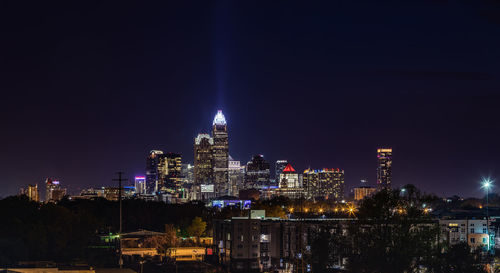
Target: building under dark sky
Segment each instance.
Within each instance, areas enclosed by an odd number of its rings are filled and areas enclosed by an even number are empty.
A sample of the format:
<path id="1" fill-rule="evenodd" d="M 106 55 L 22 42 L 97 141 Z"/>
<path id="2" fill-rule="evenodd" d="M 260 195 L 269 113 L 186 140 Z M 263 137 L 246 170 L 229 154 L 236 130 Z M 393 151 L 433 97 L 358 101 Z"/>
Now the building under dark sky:
<path id="1" fill-rule="evenodd" d="M 228 122 L 230 154 L 237 160 L 247 161 L 255 154 L 264 154 L 269 163 L 286 157 L 298 171 L 309 167 L 344 168 L 346 187 L 357 185 L 359 180 L 367 178 L 370 184 L 375 185 L 377 164 L 376 148 L 393 147 L 392 187 L 412 182 L 425 191 L 445 195 L 480 196 L 479 180 L 481 176 L 499 177 L 500 158 L 500 2 L 491 0 L 477 1 L 329 1 L 312 3 L 283 1 L 236 2 L 228 1 L 174 1 L 157 5 L 140 3 L 2 2 L 0 10 L 2 41 L 0 45 L 0 116 L 2 128 L 0 136 L 0 169 L 3 175 L 0 197 L 12 194 L 29 184 L 42 185 L 45 177 L 55 177 L 71 190 L 88 186 L 111 185 L 115 171 L 125 171 L 131 178 L 144 173 L 144 159 L 152 149 L 181 153 L 185 162 L 192 162 L 193 140 L 199 132 L 208 132 L 217 109 L 223 110 Z"/>

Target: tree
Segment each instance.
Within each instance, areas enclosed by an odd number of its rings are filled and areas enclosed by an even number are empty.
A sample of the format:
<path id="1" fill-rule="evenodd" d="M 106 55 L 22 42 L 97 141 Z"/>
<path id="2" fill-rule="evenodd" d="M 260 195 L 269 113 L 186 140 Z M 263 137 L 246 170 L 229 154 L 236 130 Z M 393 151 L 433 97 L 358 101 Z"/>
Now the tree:
<path id="1" fill-rule="evenodd" d="M 192 221 L 190 225 L 188 226 L 187 231 L 190 236 L 196 237 L 198 238 L 202 236 L 206 229 L 207 224 L 205 223 L 207 222 L 203 221 L 201 217 L 195 217 Z"/>
<path id="2" fill-rule="evenodd" d="M 408 185 L 405 194 L 397 190 L 383 190 L 371 197 L 364 200 L 359 209 L 358 220 L 349 225 L 347 242 L 351 242 L 344 248 L 349 250 L 346 254 L 348 261 L 348 271 L 353 272 L 378 272 L 382 273 L 395 272 L 418 272 L 419 268 L 426 266 L 432 255 L 437 249 L 436 243 L 440 228 L 434 224 L 422 208 L 422 196 L 416 187 Z"/>
<path id="3" fill-rule="evenodd" d="M 167 233 L 164 235 L 159 235 L 146 238 L 143 242 L 143 246 L 147 248 L 154 248 L 158 250 L 160 252 L 165 252 L 167 249 L 176 245 L 176 237 L 174 232 L 173 237 L 171 233 Z"/>
<path id="4" fill-rule="evenodd" d="M 445 253 L 437 253 L 436 257 L 430 267 L 430 272 L 437 273 L 465 272 L 472 273 L 486 273 L 485 267 L 481 262 L 481 258 L 480 254 L 476 251 L 471 251 L 471 248 L 465 243 L 460 243 L 450 247 Z"/>

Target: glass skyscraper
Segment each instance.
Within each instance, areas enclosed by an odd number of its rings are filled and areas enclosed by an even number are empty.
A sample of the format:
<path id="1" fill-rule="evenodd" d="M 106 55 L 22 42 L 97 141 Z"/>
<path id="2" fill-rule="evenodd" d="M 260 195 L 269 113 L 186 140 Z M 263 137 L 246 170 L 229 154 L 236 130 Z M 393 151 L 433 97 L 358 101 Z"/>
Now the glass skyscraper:
<path id="1" fill-rule="evenodd" d="M 381 148 L 377 150 L 378 165 L 377 170 L 377 185 L 379 189 L 387 188 L 391 188 L 392 172 L 392 148 Z"/>

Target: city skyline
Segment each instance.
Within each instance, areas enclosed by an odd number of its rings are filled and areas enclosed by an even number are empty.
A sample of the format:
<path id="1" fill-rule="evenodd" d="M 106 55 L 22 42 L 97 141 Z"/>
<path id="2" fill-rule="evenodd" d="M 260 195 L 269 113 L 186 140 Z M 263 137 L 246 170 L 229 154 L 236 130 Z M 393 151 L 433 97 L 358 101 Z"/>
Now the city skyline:
<path id="1" fill-rule="evenodd" d="M 349 184 L 341 191 L 346 197 L 354 194 L 355 193 L 350 191 L 357 187 L 364 187 L 368 186 L 374 188 L 372 189 L 380 188 L 380 183 L 378 182 L 379 172 L 378 167 L 376 167 L 375 174 L 377 178 L 374 182 L 370 183 L 367 179 L 361 179 L 351 185 Z M 135 179 L 129 179 L 128 183 L 127 185 L 133 186 L 138 182 L 134 182 L 138 175 L 147 177 L 149 175 L 148 171 L 149 161 L 152 154 L 164 155 L 164 151 L 167 156 L 172 154 L 181 157 L 183 154 L 176 154 L 175 152 L 159 150 L 160 149 L 152 149 L 149 153 L 148 159 L 143 172 L 134 174 L 129 173 L 125 176 Z M 391 167 L 392 163 L 392 148 L 388 147 L 384 148 L 380 147 L 376 149 L 376 161 L 378 161 L 377 166 L 380 162 L 381 158 L 385 157 L 380 155 L 384 153 L 389 153 L 388 157 L 391 163 L 389 166 L 389 173 L 388 175 L 389 179 L 392 179 Z M 218 109 L 212 123 L 213 123 L 212 127 L 215 128 L 216 122 L 222 123 L 226 129 L 228 125 L 221 109 Z M 84 186 L 80 188 L 75 188 L 70 184 L 65 184 L 64 187 L 69 190 L 68 194 L 80 194 L 80 190 L 85 190 L 89 188 L 94 188 L 94 186 Z M 297 173 L 303 174 L 313 171 L 319 171 L 321 172 L 328 169 L 324 167 L 318 168 L 312 168 L 309 166 L 301 170 Z M 199 139 L 201 136 L 202 138 L 207 137 L 211 139 L 214 138 L 207 134 L 202 131 L 194 138 L 194 148 L 196 152 L 196 146 L 200 140 Z M 271 165 L 278 162 L 287 162 L 287 165 L 290 165 L 291 160 L 282 160 L 279 159 L 274 161 L 270 161 Z M 196 165 L 193 157 L 188 163 L 183 156 L 182 164 L 194 164 L 195 167 Z M 250 163 L 257 156 L 263 157 L 263 154 L 252 155 L 248 163 Z M 100 185 L 96 185 L 96 188 L 107 186 L 111 186 L 112 187 L 117 185 L 111 184 L 105 184 Z M 228 160 L 234 160 L 244 162 L 244 160 L 233 159 L 228 153 Z M 270 166 L 270 173 L 274 173 L 276 170 L 274 165 L 274 169 Z M 393 187 L 400 187 L 407 184 L 398 184 Z M 388 189 L 392 187 L 392 184 L 389 182 L 387 185 Z M 44 178 L 47 179 L 58 179 L 60 178 L 54 177 Z M 276 182 L 275 180 L 274 184 L 279 184 L 278 180 L 275 176 Z M 214 179 L 210 184 L 217 184 Z M 441 197 L 449 197 L 452 195 L 444 195 Z M 465 195 L 461 197 L 475 197 Z M 18 190 L 15 194 L 19 194 L 19 188 Z M 229 179 L 227 186 L 230 186 Z M 42 190 L 44 185 L 41 182 Z M 22 186 L 20 190 L 25 190 Z M 33 183 L 33 185 L 37 185 L 37 183 Z M 195 179 L 193 182 L 197 183 Z M 485 179 L 482 176 L 481 179 Z M 428 192 L 431 193 L 436 193 L 434 192 Z M 269 178 L 273 178 L 272 176 Z M 243 187 L 247 187 L 247 185 Z"/>
<path id="2" fill-rule="evenodd" d="M 40 187 L 47 177 L 56 178 L 71 191 L 79 188 L 114 185 L 115 171 L 125 171 L 130 183 L 135 175 L 144 175 L 144 158 L 153 149 L 182 154 L 183 162 L 192 162 L 193 140 L 199 132 L 210 133 L 213 114 L 223 108 L 228 124 L 230 155 L 243 163 L 262 153 L 273 169 L 275 160 L 288 159 L 297 171 L 311 168 L 340 168 L 344 170 L 346 188 L 354 187 L 364 178 L 373 186 L 376 182 L 376 149 L 393 147 L 392 187 L 412 183 L 425 191 L 439 195 L 484 196 L 479 184 L 482 177 L 500 177 L 500 146 L 497 139 L 500 132 L 497 110 L 500 106 L 500 29 L 495 14 L 499 5 L 483 3 L 410 3 L 398 5 L 362 1 L 357 3 L 332 3 L 307 5 L 268 3 L 264 10 L 259 4 L 210 2 L 197 3 L 163 3 L 153 7 L 129 5 L 93 4 L 83 7 L 75 3 L 56 5 L 34 3 L 28 7 L 12 2 L 1 17 L 10 30 L 5 32 L 1 55 L 3 80 L 0 86 L 3 94 L 0 110 L 2 122 L 0 169 L 4 177 L 0 197 L 16 194 L 21 187 L 36 183 Z"/>

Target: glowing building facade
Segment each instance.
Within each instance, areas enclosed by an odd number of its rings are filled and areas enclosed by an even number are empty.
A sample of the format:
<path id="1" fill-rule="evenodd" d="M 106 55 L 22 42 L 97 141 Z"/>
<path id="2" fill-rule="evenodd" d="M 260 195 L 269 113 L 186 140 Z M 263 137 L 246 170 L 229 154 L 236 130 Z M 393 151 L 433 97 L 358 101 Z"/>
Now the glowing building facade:
<path id="1" fill-rule="evenodd" d="M 322 169 L 316 170 L 309 169 L 305 170 L 303 174 L 303 184 L 308 197 L 317 200 L 332 199 L 340 201 L 344 199 L 344 170 L 331 168 L 331 169 L 326 168 Z"/>
<path id="2" fill-rule="evenodd" d="M 160 184 L 160 174 L 158 170 L 158 168 L 161 158 L 160 156 L 163 155 L 163 151 L 157 150 L 151 150 L 146 160 L 146 192 L 147 194 L 151 194 L 155 193 L 158 189 L 158 185 Z"/>
<path id="3" fill-rule="evenodd" d="M 37 184 L 33 185 L 30 184 L 26 189 L 22 188 L 20 193 L 21 195 L 25 195 L 27 196 L 29 200 L 37 202 L 39 202 L 39 195 L 38 186 Z"/>
<path id="4" fill-rule="evenodd" d="M 46 186 L 46 197 L 45 201 L 48 202 L 56 202 L 62 199 L 66 194 L 66 190 L 65 188 L 61 188 L 60 182 L 56 180 L 50 179 L 52 178 L 47 178 L 45 182 Z"/>
<path id="5" fill-rule="evenodd" d="M 169 192 L 177 191 L 181 187 L 182 181 L 181 173 L 182 165 L 182 159 L 180 154 L 172 153 L 166 153 L 159 155 L 158 167 L 159 181 L 158 187 L 158 191 L 171 191 Z"/>
<path id="6" fill-rule="evenodd" d="M 257 189 L 269 185 L 270 179 L 270 164 L 264 159 L 263 155 L 255 155 L 252 160 L 248 162 L 246 166 L 245 179 L 245 184 L 244 188 L 248 189 L 255 188 Z"/>
<path id="7" fill-rule="evenodd" d="M 377 185 L 380 190 L 385 188 L 390 189 L 391 187 L 392 175 L 392 148 L 381 148 L 377 150 L 378 165 L 377 170 Z"/>
<path id="8" fill-rule="evenodd" d="M 281 172 L 279 176 L 278 182 L 279 188 L 275 189 L 273 194 L 280 196 L 284 196 L 292 199 L 296 199 L 306 197 L 304 190 L 302 186 L 302 176 L 296 172 L 292 165 L 288 163 L 285 167 Z"/>
<path id="9" fill-rule="evenodd" d="M 277 160 L 275 164 L 275 177 L 276 183 L 280 184 L 279 183 L 280 175 L 285 168 L 288 164 L 288 160 Z"/>
<path id="10" fill-rule="evenodd" d="M 239 192 L 239 190 L 243 188 L 244 182 L 245 168 L 241 165 L 240 161 L 235 161 L 230 155 L 229 160 L 228 170 L 229 180 L 229 191 L 228 195 L 233 196 L 238 196 Z"/>
<path id="11" fill-rule="evenodd" d="M 285 168 L 281 171 L 279 178 L 279 188 L 298 188 L 302 187 L 301 182 L 299 179 L 299 174 L 297 174 L 295 170 L 291 165 L 292 164 L 287 164 Z"/>
<path id="12" fill-rule="evenodd" d="M 135 179 L 134 184 L 135 188 L 135 192 L 140 195 L 145 194 L 146 194 L 146 177 L 144 176 L 136 176 Z"/>
<path id="13" fill-rule="evenodd" d="M 193 184 L 194 182 L 194 166 L 191 164 L 182 164 L 181 171 L 181 176 L 183 180 L 183 183 L 188 184 Z"/>
<path id="14" fill-rule="evenodd" d="M 213 151 L 214 180 L 215 188 L 215 195 L 218 196 L 227 195 L 229 188 L 229 178 L 228 174 L 229 158 L 228 135 L 227 127 L 227 123 L 225 118 L 221 110 L 218 111 L 213 121 L 212 132 L 213 142 L 214 142 L 212 151 Z"/>
<path id="15" fill-rule="evenodd" d="M 213 172 L 214 174 L 213 165 L 213 156 L 212 147 L 214 143 L 213 139 L 210 135 L 206 134 L 198 134 L 194 141 L 194 181 L 195 185 L 208 184 L 213 184 Z"/>
<path id="16" fill-rule="evenodd" d="M 376 189 L 372 187 L 364 186 L 360 187 L 357 187 L 353 189 L 354 195 L 354 199 L 355 201 L 359 201 L 365 198 L 366 197 L 370 196 L 376 192 Z"/>

